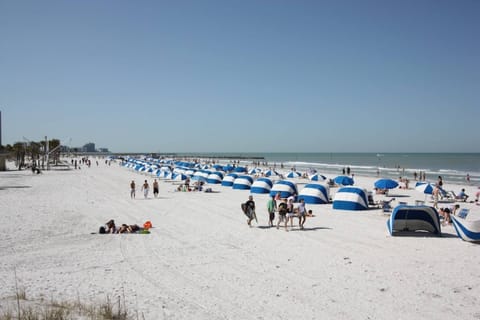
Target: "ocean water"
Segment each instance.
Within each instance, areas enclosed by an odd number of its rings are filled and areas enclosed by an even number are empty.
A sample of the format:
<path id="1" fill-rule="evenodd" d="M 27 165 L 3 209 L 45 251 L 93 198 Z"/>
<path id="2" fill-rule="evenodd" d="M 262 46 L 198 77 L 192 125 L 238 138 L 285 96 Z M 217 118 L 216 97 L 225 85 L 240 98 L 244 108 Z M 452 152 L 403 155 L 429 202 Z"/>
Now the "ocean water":
<path id="1" fill-rule="evenodd" d="M 251 166 L 252 161 L 266 162 L 271 167 L 275 167 L 280 170 L 287 171 L 293 168 L 301 172 L 311 168 L 315 169 L 320 173 L 329 176 L 342 174 L 342 169 L 349 167 L 352 173 L 356 175 L 373 176 L 385 177 L 397 179 L 401 176 L 413 180 L 414 172 L 425 172 L 426 180 L 434 182 L 440 176 L 448 183 L 467 184 L 467 173 L 470 177 L 470 184 L 480 186 L 480 153 L 227 153 L 208 153 L 201 156 L 209 157 L 239 158 L 243 164 Z"/>

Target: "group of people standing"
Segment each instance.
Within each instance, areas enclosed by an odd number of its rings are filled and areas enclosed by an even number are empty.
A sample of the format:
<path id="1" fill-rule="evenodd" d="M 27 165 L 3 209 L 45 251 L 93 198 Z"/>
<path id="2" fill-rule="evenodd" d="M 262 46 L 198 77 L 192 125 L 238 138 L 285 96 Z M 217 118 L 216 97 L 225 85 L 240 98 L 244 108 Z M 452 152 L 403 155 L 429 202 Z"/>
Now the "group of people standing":
<path id="1" fill-rule="evenodd" d="M 142 185 L 141 190 L 143 192 L 145 200 L 146 198 L 147 200 L 148 196 L 150 188 L 149 184 L 147 180 L 146 179 Z M 132 199 L 135 199 L 136 195 L 136 185 L 134 180 L 132 180 L 130 184 L 130 195 Z M 157 180 L 158 179 L 154 179 L 153 184 L 153 193 L 155 198 L 157 198 L 159 193 L 159 184 Z"/>
<path id="2" fill-rule="evenodd" d="M 307 215 L 311 215 L 311 210 L 307 211 L 304 200 L 300 199 L 298 205 L 294 207 L 294 196 L 289 196 L 291 197 L 281 199 L 279 192 L 276 196 L 271 196 L 267 202 L 267 208 L 269 223 L 269 227 L 274 227 L 275 212 L 278 212 L 278 218 L 276 228 L 279 229 L 282 222 L 286 232 L 288 230 L 288 222 L 290 222 L 290 227 L 293 228 L 293 222 L 294 218 L 298 218 L 298 224 L 300 229 L 303 230 Z M 247 216 L 247 224 L 251 227 L 251 221 L 255 218 L 256 220 L 255 209 L 255 203 L 252 196 L 250 195 L 248 200 L 245 204 L 246 210 L 243 210 Z"/>

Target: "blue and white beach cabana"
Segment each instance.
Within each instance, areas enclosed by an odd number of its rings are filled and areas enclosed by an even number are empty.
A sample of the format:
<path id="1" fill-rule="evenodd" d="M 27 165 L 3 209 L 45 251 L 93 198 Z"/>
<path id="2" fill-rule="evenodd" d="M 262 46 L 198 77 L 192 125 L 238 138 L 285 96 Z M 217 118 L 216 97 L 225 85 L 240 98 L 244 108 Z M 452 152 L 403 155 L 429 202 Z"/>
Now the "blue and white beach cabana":
<path id="1" fill-rule="evenodd" d="M 229 173 L 231 174 L 227 174 L 223 179 L 221 185 L 224 186 L 230 187 L 233 186 L 234 181 L 238 176 L 238 175 L 234 173 Z"/>
<path id="2" fill-rule="evenodd" d="M 251 193 L 262 194 L 266 194 L 270 192 L 273 185 L 273 182 L 268 178 L 261 177 L 263 178 L 259 178 L 253 182 L 253 183 L 250 190 Z"/>
<path id="3" fill-rule="evenodd" d="M 480 220 L 467 220 L 451 215 L 452 221 L 457 234 L 462 240 L 472 242 L 480 242 Z"/>
<path id="4" fill-rule="evenodd" d="M 234 180 L 233 187 L 232 185 L 233 189 L 242 190 L 248 190 L 250 189 L 252 184 L 253 184 L 253 179 L 251 176 L 245 175 L 243 175 L 238 177 Z"/>
<path id="5" fill-rule="evenodd" d="M 306 185 L 299 193 L 298 199 L 304 199 L 306 204 L 324 204 L 329 203 L 329 188 L 323 185 L 311 183 Z"/>
<path id="6" fill-rule="evenodd" d="M 217 172 L 210 173 L 207 178 L 207 183 L 212 184 L 219 184 L 221 183 L 224 176 L 222 172 L 216 171 Z"/>
<path id="7" fill-rule="evenodd" d="M 387 229 L 392 236 L 404 232 L 426 231 L 437 235 L 441 235 L 441 229 L 439 215 L 435 208 L 427 206 L 418 206 L 398 205 L 393 211 L 387 223 Z"/>
<path id="8" fill-rule="evenodd" d="M 270 192 L 270 196 L 275 196 L 279 191 L 280 193 L 280 197 L 283 198 L 287 198 L 295 194 L 298 194 L 297 187 L 295 183 L 291 181 L 287 180 L 278 180 L 273 186 Z"/>
<path id="9" fill-rule="evenodd" d="M 338 190 L 335 195 L 333 201 L 333 209 L 346 210 L 364 210 L 368 209 L 367 191 L 361 188 L 352 186 L 350 187 L 343 187 Z"/>

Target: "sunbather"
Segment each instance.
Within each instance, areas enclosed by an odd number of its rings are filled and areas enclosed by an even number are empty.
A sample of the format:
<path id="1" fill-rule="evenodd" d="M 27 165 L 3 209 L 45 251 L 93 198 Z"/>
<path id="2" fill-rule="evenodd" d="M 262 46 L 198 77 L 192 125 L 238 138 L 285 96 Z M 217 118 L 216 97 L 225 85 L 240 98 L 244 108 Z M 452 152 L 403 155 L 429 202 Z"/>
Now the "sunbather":
<path id="1" fill-rule="evenodd" d="M 465 193 L 465 190 L 464 187 L 456 197 L 457 200 L 461 200 L 465 202 L 469 196 Z"/>
<path id="2" fill-rule="evenodd" d="M 118 229 L 118 233 L 134 233 L 140 230 L 140 227 L 138 225 L 134 224 L 135 225 L 130 225 L 122 224 L 122 226 Z"/>

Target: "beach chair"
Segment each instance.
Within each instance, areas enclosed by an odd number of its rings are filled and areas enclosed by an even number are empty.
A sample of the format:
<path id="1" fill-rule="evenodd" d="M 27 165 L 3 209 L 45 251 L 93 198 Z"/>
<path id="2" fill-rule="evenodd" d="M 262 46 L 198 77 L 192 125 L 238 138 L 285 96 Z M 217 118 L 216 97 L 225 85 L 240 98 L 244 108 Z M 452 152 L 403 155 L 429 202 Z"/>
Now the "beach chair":
<path id="1" fill-rule="evenodd" d="M 395 200 L 395 198 L 393 198 L 389 200 L 388 201 L 384 200 L 380 202 L 383 211 L 384 213 L 388 213 L 392 212 L 392 209 L 391 202 Z"/>

